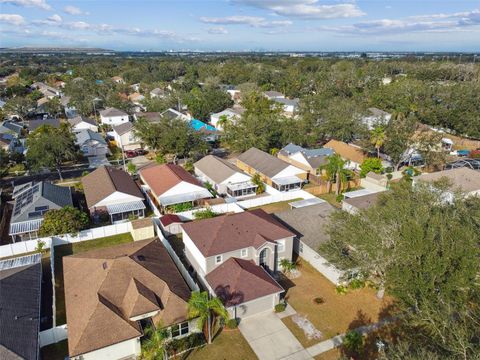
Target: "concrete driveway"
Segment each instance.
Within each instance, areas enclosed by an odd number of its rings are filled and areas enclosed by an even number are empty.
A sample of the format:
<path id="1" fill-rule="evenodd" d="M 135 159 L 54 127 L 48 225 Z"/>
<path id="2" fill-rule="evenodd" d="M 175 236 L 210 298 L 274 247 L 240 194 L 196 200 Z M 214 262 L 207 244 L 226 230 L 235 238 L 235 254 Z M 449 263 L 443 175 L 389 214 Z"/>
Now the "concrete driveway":
<path id="1" fill-rule="evenodd" d="M 275 313 L 269 311 L 268 313 L 256 315 L 241 321 L 239 325 L 239 329 L 260 360 L 311 360 L 313 359 Z"/>

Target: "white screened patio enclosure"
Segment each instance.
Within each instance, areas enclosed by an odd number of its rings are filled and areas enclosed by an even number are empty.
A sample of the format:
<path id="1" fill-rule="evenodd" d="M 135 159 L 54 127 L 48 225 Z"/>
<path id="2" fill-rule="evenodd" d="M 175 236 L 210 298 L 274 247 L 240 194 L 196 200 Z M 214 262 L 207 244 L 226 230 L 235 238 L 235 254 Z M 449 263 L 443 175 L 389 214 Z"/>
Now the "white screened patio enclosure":
<path id="1" fill-rule="evenodd" d="M 129 217 L 143 218 L 145 215 L 145 209 L 146 207 L 143 201 L 132 201 L 134 202 L 123 203 L 108 205 L 106 207 L 111 220 L 112 224 L 128 220 L 131 218 Z"/>
<path id="2" fill-rule="evenodd" d="M 296 176 L 285 176 L 287 177 L 272 178 L 272 186 L 277 190 L 283 192 L 301 189 L 302 184 L 303 180 Z"/>

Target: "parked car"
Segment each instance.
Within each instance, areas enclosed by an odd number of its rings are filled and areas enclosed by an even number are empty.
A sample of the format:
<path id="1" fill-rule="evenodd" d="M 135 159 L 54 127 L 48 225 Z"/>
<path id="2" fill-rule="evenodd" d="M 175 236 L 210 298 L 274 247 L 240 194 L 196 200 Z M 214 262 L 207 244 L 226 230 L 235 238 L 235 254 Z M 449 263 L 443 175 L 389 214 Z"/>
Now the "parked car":
<path id="1" fill-rule="evenodd" d="M 148 153 L 149 152 L 143 149 L 139 148 L 137 149 L 134 150 L 134 151 L 137 155 L 138 156 L 144 155 Z"/>
<path id="2" fill-rule="evenodd" d="M 127 158 L 133 158 L 137 156 L 138 155 L 135 150 L 128 150 L 124 151 L 124 152 Z"/>
<path id="3" fill-rule="evenodd" d="M 459 150 L 458 149 L 457 154 L 460 157 L 464 157 L 469 156 L 470 152 L 469 150 Z"/>

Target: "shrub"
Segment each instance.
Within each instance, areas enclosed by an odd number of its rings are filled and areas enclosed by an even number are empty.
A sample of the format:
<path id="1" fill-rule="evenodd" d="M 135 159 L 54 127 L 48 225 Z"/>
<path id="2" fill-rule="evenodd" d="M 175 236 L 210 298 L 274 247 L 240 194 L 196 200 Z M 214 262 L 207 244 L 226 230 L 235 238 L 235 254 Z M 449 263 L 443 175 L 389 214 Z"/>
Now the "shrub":
<path id="1" fill-rule="evenodd" d="M 219 215 L 219 214 L 213 211 L 212 209 L 208 208 L 206 209 L 197 211 L 193 214 L 195 219 L 198 220 L 212 218 Z"/>
<path id="2" fill-rule="evenodd" d="M 286 304 L 284 303 L 280 303 L 276 305 L 275 306 L 275 312 L 278 313 L 285 311 L 286 307 Z"/>
<path id="3" fill-rule="evenodd" d="M 313 299 L 314 303 L 318 304 L 322 304 L 326 301 L 321 297 L 316 297 Z"/>
<path id="4" fill-rule="evenodd" d="M 346 286 L 342 285 L 338 285 L 337 284 L 336 289 L 337 294 L 344 295 L 348 292 L 348 288 Z"/>
<path id="5" fill-rule="evenodd" d="M 365 287 L 365 282 L 363 280 L 359 279 L 354 279 L 350 281 L 349 286 L 350 289 L 359 289 Z"/>
<path id="6" fill-rule="evenodd" d="M 362 349 L 364 341 L 363 342 L 363 337 L 361 333 L 354 331 L 348 331 L 345 336 L 343 342 L 343 347 L 348 351 L 353 353 L 357 353 Z"/>
<path id="7" fill-rule="evenodd" d="M 238 323 L 237 319 L 233 318 L 231 319 L 229 319 L 226 323 L 226 327 L 230 329 L 236 329 L 238 327 Z"/>
<path id="8" fill-rule="evenodd" d="M 206 342 L 205 338 L 203 333 L 195 333 L 179 339 L 173 339 L 165 345 L 168 356 L 173 356 L 177 354 L 185 351 L 205 344 Z"/>
<path id="9" fill-rule="evenodd" d="M 384 170 L 382 164 L 381 159 L 377 158 L 366 158 L 360 166 L 361 170 L 360 175 L 363 179 L 369 172 L 373 172 L 379 174 Z"/>
<path id="10" fill-rule="evenodd" d="M 169 206 L 166 208 L 167 212 L 171 212 L 176 213 L 190 210 L 194 207 L 193 206 L 190 202 L 184 202 L 186 203 L 182 203 Z"/>
<path id="11" fill-rule="evenodd" d="M 342 194 L 338 194 L 340 195 L 337 195 L 335 200 L 337 201 L 335 202 L 339 202 L 339 203 L 343 201 L 344 197 L 344 195 Z"/>

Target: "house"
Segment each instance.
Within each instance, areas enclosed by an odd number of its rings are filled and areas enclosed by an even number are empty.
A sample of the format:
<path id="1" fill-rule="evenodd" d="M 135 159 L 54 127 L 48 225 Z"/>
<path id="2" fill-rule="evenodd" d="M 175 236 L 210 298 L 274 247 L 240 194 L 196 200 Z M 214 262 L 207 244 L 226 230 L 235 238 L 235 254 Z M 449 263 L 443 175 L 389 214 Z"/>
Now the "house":
<path id="1" fill-rule="evenodd" d="M 30 132 L 34 131 L 41 126 L 46 125 L 52 126 L 56 128 L 59 128 L 61 123 L 59 119 L 55 118 L 41 118 L 43 119 L 39 119 L 29 120 L 27 122 L 27 127 Z"/>
<path id="2" fill-rule="evenodd" d="M 241 197 L 255 195 L 258 186 L 251 182 L 251 177 L 243 172 L 233 164 L 225 160 L 213 155 L 207 155 L 195 163 L 194 162 L 195 175 L 205 183 L 210 183 L 217 192 L 222 195 L 226 195 L 232 197 Z"/>
<path id="3" fill-rule="evenodd" d="M 267 91 L 263 92 L 263 95 L 269 99 L 269 100 L 273 100 L 278 99 L 285 98 L 285 95 L 277 91 Z"/>
<path id="4" fill-rule="evenodd" d="M 89 129 L 83 129 L 75 133 L 76 140 L 75 143 L 79 146 L 80 150 L 84 156 L 104 156 L 109 154 L 109 149 L 107 143 L 101 134 L 93 131 Z"/>
<path id="5" fill-rule="evenodd" d="M 42 82 L 36 82 L 31 85 L 31 88 L 35 89 L 41 92 L 46 98 L 51 99 L 55 97 L 60 97 L 61 95 L 61 91 L 46 84 Z"/>
<path id="6" fill-rule="evenodd" d="M 115 83 L 120 84 L 125 84 L 125 83 L 124 79 L 120 76 L 115 76 L 110 79 Z"/>
<path id="7" fill-rule="evenodd" d="M 138 109 L 137 113 L 138 112 L 145 109 L 144 108 L 142 104 L 142 102 L 145 98 L 146 97 L 137 92 L 136 92 L 129 95 L 128 98 L 136 107 Z"/>
<path id="8" fill-rule="evenodd" d="M 222 124 L 220 120 L 225 117 L 225 118 L 233 123 L 236 123 L 241 117 L 241 116 L 245 110 L 245 109 L 239 106 L 236 106 L 232 108 L 228 108 L 220 112 L 212 114 L 210 118 L 210 122 L 213 126 L 219 130 L 223 130 Z"/>
<path id="9" fill-rule="evenodd" d="M 74 105 L 70 103 L 71 97 L 67 96 L 63 96 L 60 98 L 60 102 L 64 109 L 65 114 L 67 118 L 72 118 L 77 116 L 77 112 L 75 107 Z"/>
<path id="10" fill-rule="evenodd" d="M 35 239 L 38 237 L 38 231 L 43 221 L 43 216 L 47 211 L 55 209 L 60 209 L 66 206 L 73 206 L 71 190 L 69 187 L 55 185 L 48 182 L 43 181 L 36 183 L 33 182 L 14 188 L 13 211 L 10 220 L 9 234 L 12 238 L 14 242 Z"/>
<path id="11" fill-rule="evenodd" d="M 231 257 L 204 277 L 205 278 L 210 292 L 221 299 L 231 318 L 243 318 L 267 311 L 271 311 L 279 302 L 280 295 L 285 291 L 277 282 L 274 278 L 252 260 L 248 260 Z"/>
<path id="12" fill-rule="evenodd" d="M 102 214 L 108 214 L 112 223 L 125 221 L 132 217 L 136 217 L 143 218 L 145 209 L 144 196 L 135 182 L 125 171 L 107 166 L 102 166 L 82 178 L 82 183 L 88 208 L 91 215 L 97 222 Z"/>
<path id="13" fill-rule="evenodd" d="M 94 132 L 98 132 L 98 127 L 96 122 L 94 119 L 88 118 L 80 115 L 70 118 L 68 118 L 68 122 L 71 126 L 72 128 L 72 132 L 76 133 L 82 130 L 90 130 Z"/>
<path id="14" fill-rule="evenodd" d="M 287 115 L 293 115 L 298 111 L 299 105 L 299 101 L 301 101 L 297 98 L 293 99 L 281 98 L 274 98 L 273 101 L 278 104 L 280 104 L 283 108 L 283 112 Z"/>
<path id="15" fill-rule="evenodd" d="M 135 137 L 134 131 L 134 127 L 132 122 L 127 122 L 122 124 L 114 126 L 112 133 L 115 141 L 118 147 L 119 147 L 123 150 L 131 150 L 136 149 L 141 147 L 141 141 Z"/>
<path id="16" fill-rule="evenodd" d="M 321 171 L 319 170 L 320 166 L 325 165 L 328 161 L 327 157 L 333 155 L 334 153 L 333 149 L 327 148 L 307 149 L 292 143 L 290 143 L 280 150 L 277 155 L 278 158 L 308 172 L 308 180 L 318 183 L 320 180 Z"/>
<path id="17" fill-rule="evenodd" d="M 40 344 L 39 337 L 40 327 L 41 291 L 42 277 L 41 254 L 40 253 L 0 261 L 0 322 L 1 326 L 0 337 L 0 359 L 5 360 L 17 360 L 21 359 L 32 360 L 40 359 Z"/>
<path id="18" fill-rule="evenodd" d="M 107 108 L 105 109 L 100 111 L 100 116 L 101 122 L 102 124 L 111 125 L 117 125 L 128 122 L 129 118 L 128 114 L 120 110 L 113 108 Z"/>
<path id="19" fill-rule="evenodd" d="M 163 234 L 167 237 L 173 235 L 177 235 L 182 233 L 182 229 L 181 225 L 184 223 L 178 215 L 172 214 L 165 214 L 159 218 L 160 224 Z"/>
<path id="20" fill-rule="evenodd" d="M 211 125 L 197 119 L 191 119 L 189 122 L 190 127 L 194 129 L 195 131 L 200 133 L 204 141 L 210 142 L 212 143 L 218 140 L 219 136 L 219 133 L 217 129 Z"/>
<path id="21" fill-rule="evenodd" d="M 69 356 L 71 360 L 108 359 L 115 360 L 139 358 L 141 351 L 140 338 L 144 336 L 145 329 L 150 325 L 161 326 L 169 330 L 172 338 L 177 339 L 198 331 L 195 320 L 188 320 L 187 311 L 187 304 L 191 295 L 191 291 L 163 245 L 157 240 L 143 240 L 63 257 L 65 303 L 68 332 L 68 346 Z"/>
<path id="22" fill-rule="evenodd" d="M 239 318 L 250 316 L 262 312 L 271 310 L 279 301 L 279 294 L 284 290 L 279 286 L 271 286 L 272 282 L 267 280 L 270 276 L 269 272 L 274 273 L 279 270 L 281 259 L 291 260 L 292 256 L 294 233 L 287 229 L 270 215 L 259 209 L 239 213 L 222 215 L 213 218 L 190 222 L 183 225 L 182 239 L 185 246 L 185 255 L 200 279 L 210 291 L 223 299 L 231 314 Z M 266 293 L 260 292 L 263 286 L 269 289 Z M 229 296 L 235 296 L 234 303 L 232 298 Z"/>
<path id="23" fill-rule="evenodd" d="M 163 208 L 177 204 L 188 203 L 194 204 L 203 199 L 211 198 L 212 194 L 193 176 L 182 167 L 174 164 L 163 164 L 145 168 L 139 171 L 139 177 L 147 189 L 147 194 L 156 206 Z"/>
<path id="24" fill-rule="evenodd" d="M 308 175 L 307 171 L 303 170 L 256 148 L 252 147 L 237 158 L 237 167 L 251 175 L 259 174 L 263 182 L 277 190 L 282 192 L 287 191 L 297 190 L 301 188 L 303 182 L 307 179 Z"/>
<path id="25" fill-rule="evenodd" d="M 343 210 L 353 215 L 364 209 L 367 209 L 377 203 L 380 192 L 376 192 L 374 193 L 366 194 L 361 196 L 349 197 L 345 197 L 342 201 L 342 210 Z"/>
<path id="26" fill-rule="evenodd" d="M 467 196 L 480 196 L 480 172 L 467 167 L 461 167 L 440 171 L 432 173 L 426 173 L 413 178 L 413 185 L 420 182 L 427 183 L 431 183 L 439 181 L 445 178 L 450 182 L 452 190 L 460 190 Z M 453 196 L 453 193 L 449 193 L 450 196 Z"/>
<path id="27" fill-rule="evenodd" d="M 190 121 L 191 119 L 191 117 L 184 114 L 174 109 L 170 108 L 161 113 L 161 117 L 169 120 L 178 119 L 186 121 Z"/>
<path id="28" fill-rule="evenodd" d="M 372 107 L 368 109 L 368 115 L 362 116 L 361 121 L 367 126 L 369 130 L 372 130 L 375 126 L 379 125 L 384 126 L 388 125 L 389 122 L 392 116 L 391 114 L 380 109 Z"/>
<path id="29" fill-rule="evenodd" d="M 0 133 L 0 149 L 9 152 L 13 142 L 13 136 L 9 134 L 6 134 Z"/>
<path id="30" fill-rule="evenodd" d="M 158 88 L 154 88 L 154 89 L 150 91 L 150 97 L 153 98 L 164 98 L 166 96 L 166 92 L 162 89 Z"/>
<path id="31" fill-rule="evenodd" d="M 318 252 L 320 245 L 328 241 L 329 237 L 327 229 L 330 220 L 330 216 L 337 210 L 327 202 L 324 201 L 318 204 L 300 207 L 276 213 L 274 215 L 281 223 L 296 235 L 293 249 L 298 254 L 316 268 L 328 268 L 328 271 L 320 271 L 325 275 L 334 283 L 340 283 L 341 272 L 328 263 Z"/>
<path id="32" fill-rule="evenodd" d="M 139 92 L 140 90 L 140 85 L 139 83 L 135 83 L 135 84 L 130 85 L 130 88 L 135 92 Z"/>
<path id="33" fill-rule="evenodd" d="M 323 148 L 329 148 L 342 157 L 347 163 L 345 168 L 352 170 L 359 170 L 360 166 L 367 157 L 364 153 L 362 149 L 358 146 L 352 144 L 348 144 L 344 142 L 335 140 L 331 140 L 325 144 Z"/>
<path id="34" fill-rule="evenodd" d="M 143 118 L 145 119 L 150 123 L 157 123 L 161 121 L 162 117 L 161 113 L 159 112 L 142 112 L 138 113 L 135 113 L 134 116 L 135 120 L 140 120 L 138 119 Z"/>

